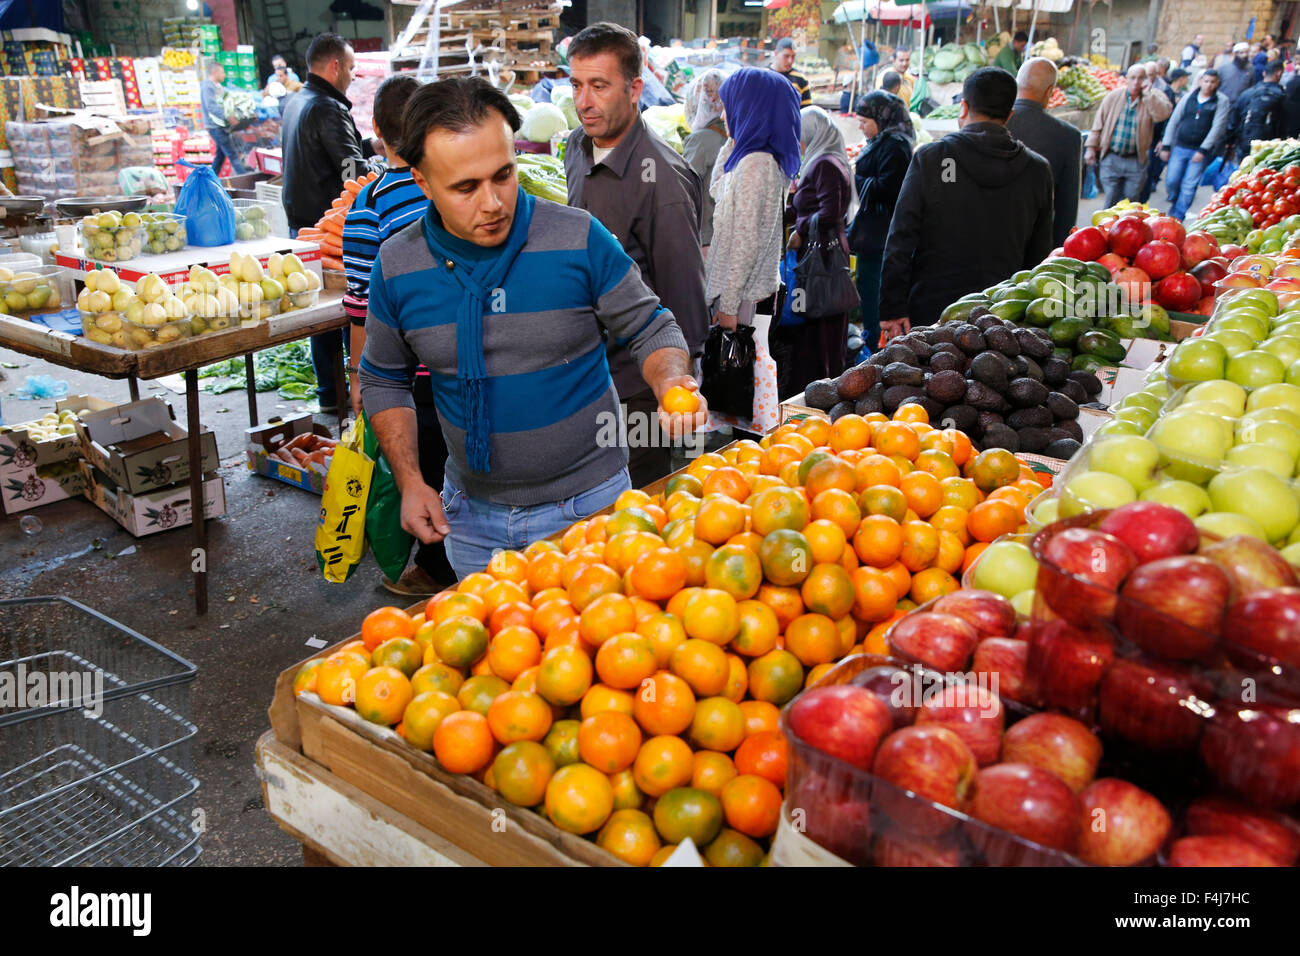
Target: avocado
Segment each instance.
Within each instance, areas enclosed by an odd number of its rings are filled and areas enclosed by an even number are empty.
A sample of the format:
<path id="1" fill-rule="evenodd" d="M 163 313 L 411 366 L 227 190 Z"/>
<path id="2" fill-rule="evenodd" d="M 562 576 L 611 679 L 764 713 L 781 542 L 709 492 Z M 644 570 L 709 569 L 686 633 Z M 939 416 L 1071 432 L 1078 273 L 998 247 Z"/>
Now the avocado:
<path id="1" fill-rule="evenodd" d="M 871 391 L 857 400 L 854 405 L 854 413 L 860 415 L 865 415 L 873 413 L 879 413 L 883 411 L 883 385 L 880 391 Z"/>
<path id="2" fill-rule="evenodd" d="M 972 316 L 972 321 L 980 331 L 986 333 L 990 330 L 996 328 L 1006 328 L 1008 324 L 991 313 L 976 317 L 973 313 Z"/>
<path id="3" fill-rule="evenodd" d="M 1012 275 L 1009 281 L 1015 284 L 1022 284 L 1034 275 L 1031 270 L 1022 270 Z"/>
<path id="4" fill-rule="evenodd" d="M 915 353 L 906 346 L 894 341 L 889 344 L 879 352 L 872 356 L 874 360 L 878 355 L 881 361 L 871 363 L 883 366 L 899 362 L 919 367 L 920 363 Z"/>
<path id="5" fill-rule="evenodd" d="M 1120 313 L 1103 317 L 1097 321 L 1097 328 L 1113 332 L 1121 338 L 1129 338 L 1144 337 L 1146 325 L 1143 319 L 1126 314 Z"/>
<path id="6" fill-rule="evenodd" d="M 988 300 L 985 296 L 978 299 L 967 299 L 959 300 L 943 310 L 939 320 L 941 324 L 966 322 L 973 308 L 979 305 L 988 305 Z"/>
<path id="7" fill-rule="evenodd" d="M 1075 348 L 1083 355 L 1095 356 L 1105 365 L 1114 365 L 1123 360 L 1128 351 L 1116 335 L 1108 330 L 1098 329 L 1092 329 L 1080 335 L 1075 344 Z"/>
<path id="8" fill-rule="evenodd" d="M 984 383 L 977 381 L 972 381 L 968 385 L 965 397 L 965 403 L 981 411 L 998 411 L 1003 405 L 1003 398 L 995 389 Z"/>
<path id="9" fill-rule="evenodd" d="M 1003 416 L 999 413 L 987 410 L 980 410 L 978 414 L 978 423 L 977 430 L 979 434 L 982 434 L 995 425 L 1000 425 L 1004 423 Z"/>
<path id="10" fill-rule="evenodd" d="M 924 330 L 927 341 L 936 346 L 945 343 L 953 343 L 955 334 L 952 328 L 944 326 L 931 326 Z"/>
<path id="11" fill-rule="evenodd" d="M 936 351 L 931 358 L 929 363 L 931 371 L 935 373 L 953 370 L 959 372 L 964 372 L 966 365 L 964 357 L 959 356 L 945 350 L 946 351 Z"/>
<path id="12" fill-rule="evenodd" d="M 1042 363 L 1044 377 L 1043 382 L 1053 387 L 1058 387 L 1067 381 L 1071 370 L 1070 362 L 1055 356 L 1051 356 Z"/>
<path id="13" fill-rule="evenodd" d="M 1071 372 L 1069 378 L 1075 381 L 1082 386 L 1086 394 L 1090 397 L 1098 395 L 1102 390 L 1102 384 L 1099 378 L 1094 374 L 1088 371 L 1075 370 Z"/>
<path id="14" fill-rule="evenodd" d="M 894 362 L 884 367 L 882 380 L 887 387 L 899 385 L 922 386 L 925 380 L 925 373 L 921 368 L 902 362 Z"/>
<path id="15" fill-rule="evenodd" d="M 1042 360 L 1048 358 L 1052 352 L 1052 346 L 1050 338 L 1044 338 L 1035 334 L 1031 329 L 1017 328 L 1014 332 L 1022 354 L 1026 355 L 1036 360 Z"/>
<path id="16" fill-rule="evenodd" d="M 1096 319 L 1098 315 L 1104 314 L 1108 309 L 1109 304 L 1102 285 L 1089 277 L 1085 276 L 1076 279 L 1071 314 L 1081 317 Z"/>
<path id="17" fill-rule="evenodd" d="M 1085 271 L 1087 263 L 1071 257 L 1061 256 L 1055 256 L 1047 259 L 1037 267 L 1035 271 L 1047 269 L 1059 269 L 1071 275 L 1079 275 Z"/>
<path id="18" fill-rule="evenodd" d="M 1074 354 L 1073 349 L 1056 347 L 1053 351 L 1053 357 L 1060 359 L 1068 363 L 1073 359 Z"/>
<path id="19" fill-rule="evenodd" d="M 961 403 L 967 391 L 967 381 L 961 372 L 954 370 L 934 372 L 926 383 L 926 393 L 935 400 L 941 402 L 944 406 Z"/>
<path id="20" fill-rule="evenodd" d="M 1004 389 L 1008 382 L 1008 372 L 999 353 L 989 352 L 981 352 L 972 359 L 968 371 L 972 379 L 997 391 Z"/>
<path id="21" fill-rule="evenodd" d="M 1058 300 L 1046 297 L 1033 299 L 1026 308 L 1023 318 L 1024 322 L 1031 326 L 1043 328 L 1049 327 L 1053 322 L 1067 316 L 1063 303 Z"/>
<path id="22" fill-rule="evenodd" d="M 895 341 L 911 350 L 922 363 L 929 357 L 933 351 L 933 346 L 918 332 L 912 332 L 900 337 Z"/>
<path id="23" fill-rule="evenodd" d="M 1082 404 L 1088 400 L 1088 396 L 1083 385 L 1078 382 L 1068 378 L 1067 381 L 1056 387 L 1058 391 L 1065 395 L 1078 404 Z"/>
<path id="24" fill-rule="evenodd" d="M 847 414 L 853 413 L 854 409 L 854 403 L 850 401 L 840 401 L 833 406 L 829 411 L 829 415 L 832 423 Z"/>
<path id="25" fill-rule="evenodd" d="M 1026 284 L 1036 292 L 1036 297 L 1043 297 L 1056 300 L 1061 303 L 1072 303 L 1074 298 L 1073 283 L 1073 276 L 1062 276 L 1052 273 L 1044 273 L 1037 276 Z"/>
<path id="26" fill-rule="evenodd" d="M 1170 318 L 1168 313 L 1161 305 L 1154 303 L 1145 303 L 1141 309 L 1141 318 L 1146 320 L 1146 329 L 1150 332 L 1157 333 L 1153 336 L 1147 333 L 1147 337 L 1168 338 L 1171 333 Z"/>
<path id="27" fill-rule="evenodd" d="M 925 409 L 931 422 L 938 422 L 944 407 L 942 403 L 937 401 L 928 395 L 922 395 L 917 397 L 905 398 L 899 407 L 910 404 L 915 404 L 919 405 Z"/>
<path id="28" fill-rule="evenodd" d="M 998 287 L 997 286 L 989 298 L 995 303 L 1009 299 L 1032 299 L 1034 296 L 1031 291 L 1018 285 L 1007 285 Z"/>
<path id="29" fill-rule="evenodd" d="M 1079 441 L 1069 438 L 1058 438 L 1050 443 L 1041 453 L 1047 457 L 1068 461 L 1077 453 L 1081 446 Z"/>
<path id="30" fill-rule="evenodd" d="M 892 414 L 906 399 L 919 397 L 925 393 L 919 386 L 904 384 L 888 386 L 882 396 L 884 411 Z"/>
<path id="31" fill-rule="evenodd" d="M 1020 446 L 1019 450 L 1028 453 L 1040 453 L 1051 443 L 1047 428 L 1031 426 L 1019 429 L 1017 433 Z"/>
<path id="32" fill-rule="evenodd" d="M 1020 450 L 1018 433 L 1007 425 L 1000 423 L 988 427 L 981 437 L 979 444 L 981 450 L 992 448 L 1000 448 L 1014 453 Z"/>
<path id="33" fill-rule="evenodd" d="M 1066 420 L 1055 423 L 1052 431 L 1063 432 L 1069 437 L 1079 442 L 1083 441 L 1083 432 L 1082 427 L 1077 420 Z"/>
<path id="34" fill-rule="evenodd" d="M 1008 385 L 1005 395 L 1016 408 L 1025 408 L 1041 405 L 1045 402 L 1050 391 L 1046 385 L 1027 377 L 1021 377 L 1012 380 Z"/>
<path id="35" fill-rule="evenodd" d="M 809 383 L 804 392 L 804 404 L 810 407 L 824 411 L 828 411 L 840 400 L 838 394 L 834 380 L 828 379 L 823 379 Z"/>
<path id="36" fill-rule="evenodd" d="M 958 404 L 944 409 L 939 419 L 940 423 L 951 422 L 950 426 L 970 435 L 978 429 L 979 411 L 966 404 Z"/>
<path id="37" fill-rule="evenodd" d="M 1085 263 L 1083 274 L 1092 278 L 1101 283 L 1109 283 L 1111 279 L 1111 275 L 1109 271 L 1106 267 L 1097 262 Z"/>
<path id="38" fill-rule="evenodd" d="M 1043 372 L 1041 366 L 1030 357 L 1022 355 L 1017 358 L 1022 362 L 1024 367 L 1021 373 L 1024 376 L 1035 380 L 1036 381 L 1043 382 Z"/>
<path id="39" fill-rule="evenodd" d="M 967 324 L 957 327 L 955 338 L 955 344 L 967 354 L 972 356 L 984 351 L 987 346 L 982 332 L 974 325 Z"/>
<path id="40" fill-rule="evenodd" d="M 1034 406 L 1025 408 L 1019 408 L 1006 416 L 1006 423 L 1017 430 L 1030 427 L 1047 428 L 1053 424 L 1053 415 L 1045 406 Z"/>
<path id="41" fill-rule="evenodd" d="M 1072 370 L 1077 371 L 1085 371 L 1094 372 L 1100 369 L 1113 365 L 1113 362 L 1108 361 L 1098 356 L 1086 353 L 1081 353 L 1075 357 L 1072 363 Z"/>
<path id="42" fill-rule="evenodd" d="M 880 368 L 867 364 L 852 367 L 844 371 L 836 381 L 836 386 L 840 400 L 854 401 L 867 392 L 876 382 L 880 374 Z"/>
<path id="43" fill-rule="evenodd" d="M 1091 322 L 1087 319 L 1075 317 L 1060 318 L 1050 326 L 1049 330 L 1053 343 L 1059 347 L 1073 348 L 1079 337 L 1092 328 Z"/>
<path id="44" fill-rule="evenodd" d="M 1051 392 L 1046 402 L 1046 406 L 1055 420 L 1072 420 L 1078 417 L 1079 407 L 1073 399 L 1061 392 Z"/>
<path id="45" fill-rule="evenodd" d="M 1016 336 L 1010 327 L 1002 326 L 988 329 L 985 333 L 986 345 L 990 348 L 1008 356 L 1018 356 L 1022 351 Z"/>
<path id="46" fill-rule="evenodd" d="M 1029 299 L 1007 299 L 991 305 L 990 310 L 997 318 L 1012 322 L 1020 321 L 1029 303 Z"/>

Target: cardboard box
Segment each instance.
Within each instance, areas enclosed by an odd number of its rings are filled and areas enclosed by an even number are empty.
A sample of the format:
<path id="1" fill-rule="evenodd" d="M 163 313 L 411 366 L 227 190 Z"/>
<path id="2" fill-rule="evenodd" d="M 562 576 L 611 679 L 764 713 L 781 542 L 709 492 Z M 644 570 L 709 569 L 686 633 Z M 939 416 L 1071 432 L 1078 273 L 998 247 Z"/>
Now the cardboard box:
<path id="1" fill-rule="evenodd" d="M 277 416 L 270 419 L 268 423 L 246 429 L 246 451 L 251 471 L 279 480 L 319 495 L 323 494 L 327 466 L 318 471 L 312 468 L 304 469 L 281 461 L 271 456 L 270 452 L 299 434 L 312 432 L 325 438 L 333 438 L 327 427 L 314 423 L 310 412 L 282 420 Z"/>
<path id="2" fill-rule="evenodd" d="M 189 479 L 189 436 L 186 430 L 174 421 L 170 407 L 159 399 L 150 398 L 92 414 L 77 423 L 83 457 L 119 486 L 136 495 Z M 205 474 L 216 470 L 219 464 L 215 434 L 204 426 L 200 436 L 202 470 Z"/>
<path id="3" fill-rule="evenodd" d="M 140 494 L 134 494 L 114 484 L 111 479 L 83 459 L 79 463 L 86 498 L 111 517 L 134 536 L 139 537 L 190 525 L 192 520 L 191 498 L 188 481 Z M 203 478 L 204 519 L 217 517 L 227 513 L 223 481 L 218 474 L 208 474 Z"/>
<path id="4" fill-rule="evenodd" d="M 44 441 L 35 440 L 26 427 L 15 426 L 0 434 L 0 477 L 7 477 L 21 474 L 25 476 L 34 469 L 76 459 L 81 456 L 80 438 L 76 433 Z M 92 396 L 74 395 L 55 401 L 55 411 L 89 409 L 96 412 L 115 407 L 114 403 Z"/>
<path id="5" fill-rule="evenodd" d="M 23 469 L 6 469 L 0 472 L 0 513 L 14 514 L 81 495 L 84 491 L 84 478 L 80 471 L 81 459 L 77 458 L 42 466 Z"/>

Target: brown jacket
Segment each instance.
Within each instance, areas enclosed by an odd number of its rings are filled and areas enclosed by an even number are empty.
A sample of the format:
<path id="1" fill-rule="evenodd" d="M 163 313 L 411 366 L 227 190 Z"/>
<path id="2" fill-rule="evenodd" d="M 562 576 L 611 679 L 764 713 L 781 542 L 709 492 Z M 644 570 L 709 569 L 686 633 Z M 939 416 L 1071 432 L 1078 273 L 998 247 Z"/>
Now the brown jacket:
<path id="1" fill-rule="evenodd" d="M 1137 122 L 1137 159 L 1145 166 L 1154 138 L 1153 127 L 1171 116 L 1173 107 L 1169 100 L 1159 91 L 1149 88 L 1143 91 L 1139 100 Z M 1120 87 L 1110 92 L 1103 98 L 1086 141 L 1086 148 L 1095 150 L 1098 162 L 1109 152 L 1112 136 L 1122 110 L 1129 95 L 1126 87 Z"/>

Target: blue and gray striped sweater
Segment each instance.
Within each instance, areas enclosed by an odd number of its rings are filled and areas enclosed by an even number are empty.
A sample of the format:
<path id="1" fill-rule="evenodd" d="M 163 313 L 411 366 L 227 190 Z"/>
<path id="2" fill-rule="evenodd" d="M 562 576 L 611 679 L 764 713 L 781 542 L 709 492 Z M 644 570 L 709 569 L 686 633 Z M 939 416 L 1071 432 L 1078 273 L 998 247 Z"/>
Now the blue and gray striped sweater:
<path id="1" fill-rule="evenodd" d="M 478 268 L 499 250 L 473 246 L 446 233 L 432 203 L 426 216 L 384 241 L 372 271 L 365 347 L 360 363 L 363 403 L 371 417 L 393 407 L 414 407 L 409 389 L 416 366 L 423 362 L 431 372 L 435 401 L 449 451 L 448 473 L 472 497 L 517 507 L 558 501 L 597 486 L 627 464 L 626 448 L 598 446 L 597 436 L 608 415 L 618 415 L 618 401 L 609 372 L 602 329 L 614 342 L 626 345 L 640 366 L 655 349 L 687 347 L 674 319 L 642 281 L 639 270 L 608 231 L 586 212 L 520 193 L 512 230 L 527 228 L 526 240 L 483 316 L 483 346 L 487 377 L 484 391 L 490 426 L 490 470 L 474 472 L 467 465 L 466 434 L 470 419 L 458 381 L 457 321 L 467 295 L 447 268 Z M 449 261 L 434 253 L 431 239 L 443 250 L 453 250 Z"/>

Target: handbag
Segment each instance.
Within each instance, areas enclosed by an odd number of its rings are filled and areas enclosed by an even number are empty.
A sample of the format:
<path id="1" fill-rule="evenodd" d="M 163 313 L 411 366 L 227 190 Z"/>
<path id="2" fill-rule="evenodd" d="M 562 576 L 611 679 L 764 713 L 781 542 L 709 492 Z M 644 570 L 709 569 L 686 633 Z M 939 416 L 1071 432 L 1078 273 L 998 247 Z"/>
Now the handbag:
<path id="1" fill-rule="evenodd" d="M 363 415 L 343 435 L 336 448 L 327 473 L 314 543 L 319 567 L 326 580 L 332 583 L 343 583 L 349 578 L 364 556 L 366 545 L 366 512 L 374 469 L 374 461 L 365 452 L 366 421 Z"/>
<path id="2" fill-rule="evenodd" d="M 753 325 L 739 325 L 733 332 L 713 324 L 706 340 L 702 362 L 702 382 L 700 388 L 712 410 L 748 419 L 753 415 L 754 390 L 754 366 L 756 354 Z"/>
<path id="3" fill-rule="evenodd" d="M 793 293 L 796 299 L 791 308 L 810 319 L 836 316 L 849 312 L 861 303 L 852 277 L 847 254 L 833 232 L 828 240 L 823 239 L 819 226 L 819 214 L 814 214 L 810 223 L 806 251 L 799 259 L 796 266 L 797 287 Z M 797 301 L 801 293 L 803 302 Z"/>
<path id="4" fill-rule="evenodd" d="M 396 581 L 405 569 L 414 539 L 401 525 L 401 495 L 390 465 L 372 428 L 366 427 L 362 450 L 374 463 L 365 513 L 365 528 L 367 542 L 383 574 L 391 581 Z"/>

